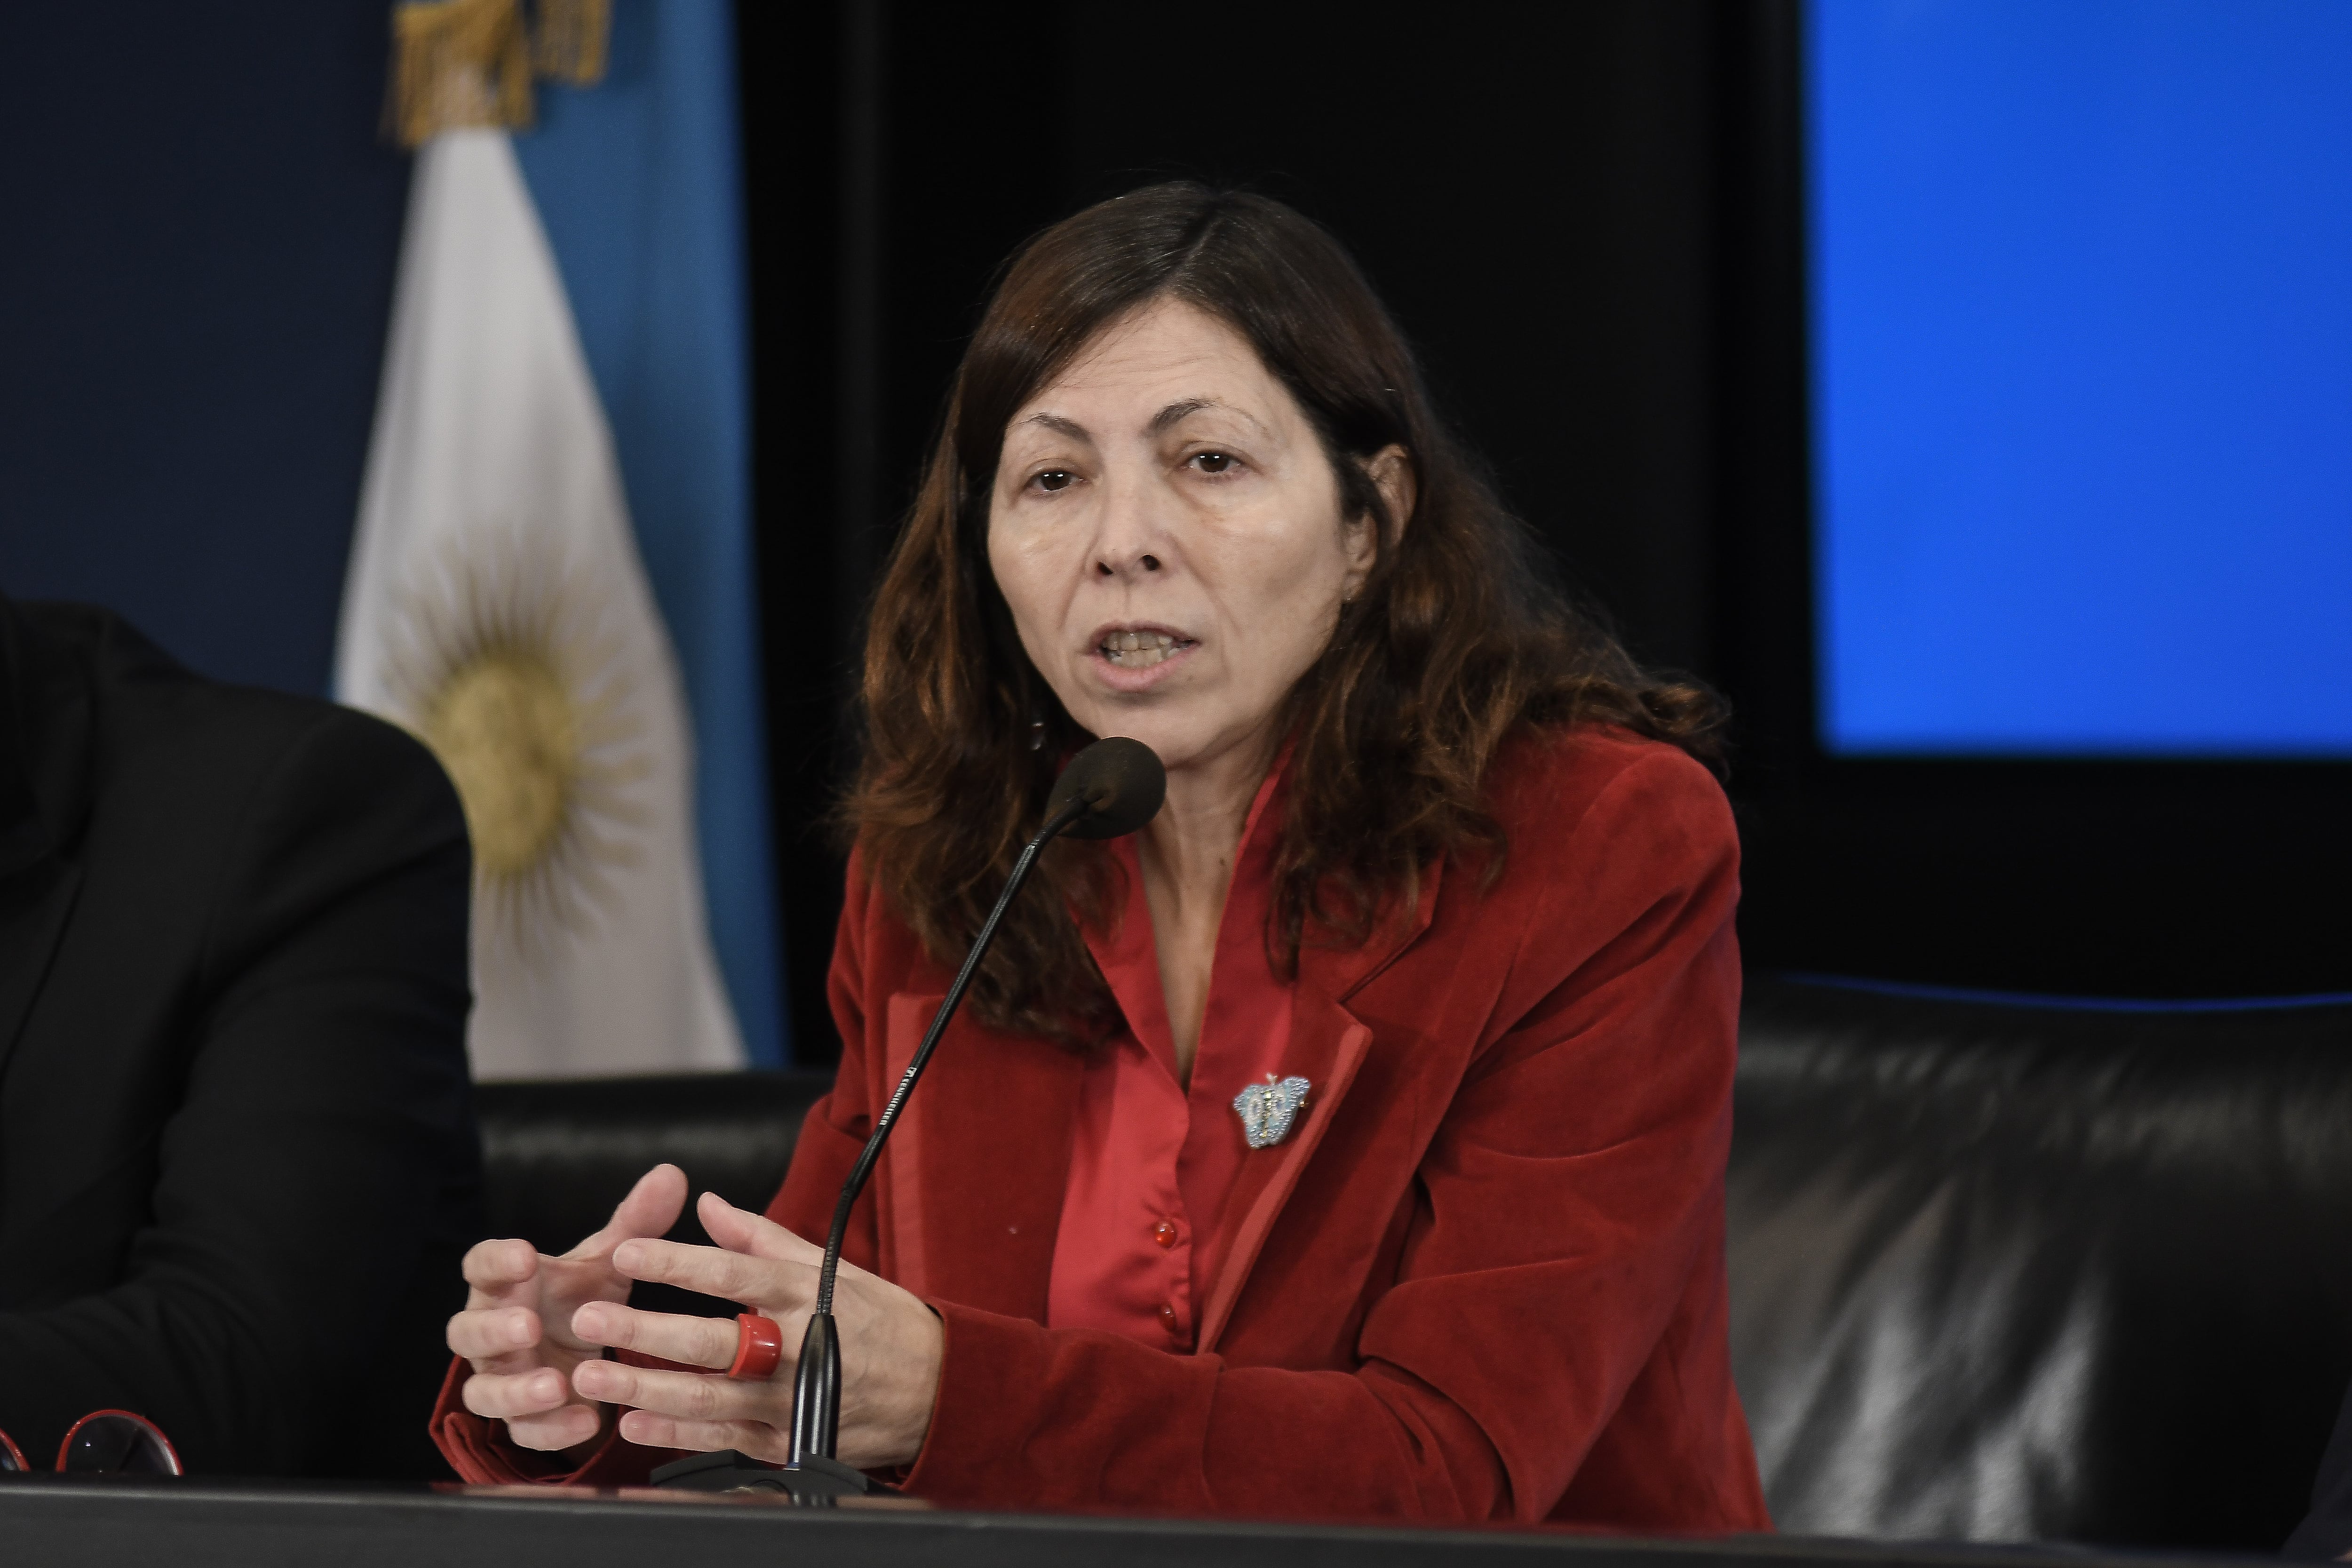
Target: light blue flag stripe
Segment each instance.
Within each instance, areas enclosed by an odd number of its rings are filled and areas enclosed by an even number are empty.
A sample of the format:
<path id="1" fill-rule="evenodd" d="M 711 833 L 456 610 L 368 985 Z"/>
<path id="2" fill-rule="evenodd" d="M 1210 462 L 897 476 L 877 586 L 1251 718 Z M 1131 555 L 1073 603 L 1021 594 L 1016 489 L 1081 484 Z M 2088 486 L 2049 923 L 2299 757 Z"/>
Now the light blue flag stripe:
<path id="1" fill-rule="evenodd" d="M 585 90 L 541 84 L 538 128 L 517 135 L 517 153 L 557 258 L 595 382 L 611 422 L 640 550 L 681 665 L 698 743 L 696 805 L 711 935 L 752 1065 L 776 1067 L 791 1060 L 776 935 L 751 525 L 748 321 L 732 15 L 729 0 L 616 0 L 606 80 Z"/>

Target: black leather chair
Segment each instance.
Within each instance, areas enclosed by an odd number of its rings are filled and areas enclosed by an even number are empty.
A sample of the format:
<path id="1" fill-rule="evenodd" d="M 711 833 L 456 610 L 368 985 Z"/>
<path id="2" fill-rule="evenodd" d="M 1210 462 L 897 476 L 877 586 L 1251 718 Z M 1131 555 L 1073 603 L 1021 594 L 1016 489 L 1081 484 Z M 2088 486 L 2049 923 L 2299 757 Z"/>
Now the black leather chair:
<path id="1" fill-rule="evenodd" d="M 693 1194 L 712 1191 L 737 1206 L 761 1211 L 780 1187 L 806 1111 L 831 1084 L 830 1073 L 756 1073 L 478 1084 L 475 1093 L 484 1153 L 486 1217 L 492 1236 L 526 1237 L 543 1253 L 561 1254 L 603 1226 L 637 1176 L 667 1161 L 685 1170 Z M 738 1308 L 664 1286 L 640 1285 L 632 1300 L 647 1310 L 733 1313 Z M 689 1203 L 671 1239 L 709 1245 Z"/>
<path id="2" fill-rule="evenodd" d="M 1751 984 L 1745 1014 L 1728 1196 L 1734 1362 L 1777 1521 L 1792 1531 L 1991 1540 L 2046 1539 L 2274 1552 L 2298 1520 L 2352 1364 L 2352 1005 L 2184 1012 L 1999 1005 L 1784 982 Z"/>
<path id="3" fill-rule="evenodd" d="M 2014 1006 L 1759 978 L 1746 1007 L 1728 1200 L 1734 1360 L 1777 1521 L 1790 1532 L 2274 1550 L 2296 1522 L 2352 1365 L 2352 1006 L 2180 1012 Z M 822 1075 L 760 1075 L 485 1086 L 479 1091 L 492 1228 L 560 1251 L 598 1226 L 637 1173 L 665 1158 L 737 1204 L 759 1205 L 775 1190 Z M 669 1298 L 665 1310 L 730 1310 L 717 1302 Z M 676 1234 L 701 1240 L 690 1215 Z"/>

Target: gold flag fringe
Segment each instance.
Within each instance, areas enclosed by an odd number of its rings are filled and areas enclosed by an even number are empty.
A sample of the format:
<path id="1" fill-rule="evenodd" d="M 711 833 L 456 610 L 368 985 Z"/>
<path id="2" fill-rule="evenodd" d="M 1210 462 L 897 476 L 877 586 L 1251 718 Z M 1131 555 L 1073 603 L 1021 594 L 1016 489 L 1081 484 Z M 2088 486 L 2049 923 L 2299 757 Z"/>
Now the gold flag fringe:
<path id="1" fill-rule="evenodd" d="M 533 122 L 532 71 L 575 85 L 593 85 L 605 73 L 611 0 L 538 0 L 533 26 L 526 30 L 520 0 L 404 0 L 393 8 L 394 65 L 386 109 L 386 130 L 406 147 L 415 148 L 442 131 L 462 127 L 527 127 Z"/>
<path id="2" fill-rule="evenodd" d="M 529 62 L 518 0 L 408 0 L 394 6 L 392 18 L 394 51 L 394 85 L 387 115 L 402 144 L 414 149 L 440 131 L 461 127 L 529 125 L 533 116 Z"/>
<path id="3" fill-rule="evenodd" d="M 533 62 L 538 75 L 576 86 L 590 86 L 601 80 L 605 71 L 612 0 L 539 0 L 533 40 Z"/>

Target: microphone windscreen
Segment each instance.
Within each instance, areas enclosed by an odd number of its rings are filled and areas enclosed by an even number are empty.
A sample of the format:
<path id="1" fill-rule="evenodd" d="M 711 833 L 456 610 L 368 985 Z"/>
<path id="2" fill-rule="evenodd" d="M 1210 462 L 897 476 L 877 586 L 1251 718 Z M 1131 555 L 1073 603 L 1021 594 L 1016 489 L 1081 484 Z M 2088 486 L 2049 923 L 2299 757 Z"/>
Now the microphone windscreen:
<path id="1" fill-rule="evenodd" d="M 1165 795 L 1166 774 L 1159 757 L 1141 742 L 1116 736 L 1096 742 L 1080 752 L 1063 771 L 1053 790 L 1046 811 L 1049 819 L 1074 800 L 1085 798 L 1089 809 L 1065 830 L 1068 837 L 1094 839 L 1110 838 L 1131 833 L 1149 822 L 1159 811 Z"/>

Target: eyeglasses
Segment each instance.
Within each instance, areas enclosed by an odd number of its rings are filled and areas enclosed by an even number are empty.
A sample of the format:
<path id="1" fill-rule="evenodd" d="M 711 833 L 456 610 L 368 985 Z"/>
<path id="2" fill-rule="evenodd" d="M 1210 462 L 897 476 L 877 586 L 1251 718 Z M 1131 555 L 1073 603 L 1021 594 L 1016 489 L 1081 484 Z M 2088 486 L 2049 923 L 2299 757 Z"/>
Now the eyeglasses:
<path id="1" fill-rule="evenodd" d="M 54 1468 L 59 1473 L 181 1476 L 185 1471 L 177 1453 L 163 1431 L 146 1418 L 131 1412 L 109 1409 L 89 1413 L 73 1425 L 60 1444 Z M 28 1472 L 32 1468 L 6 1433 L 0 1432 L 0 1473 Z"/>

